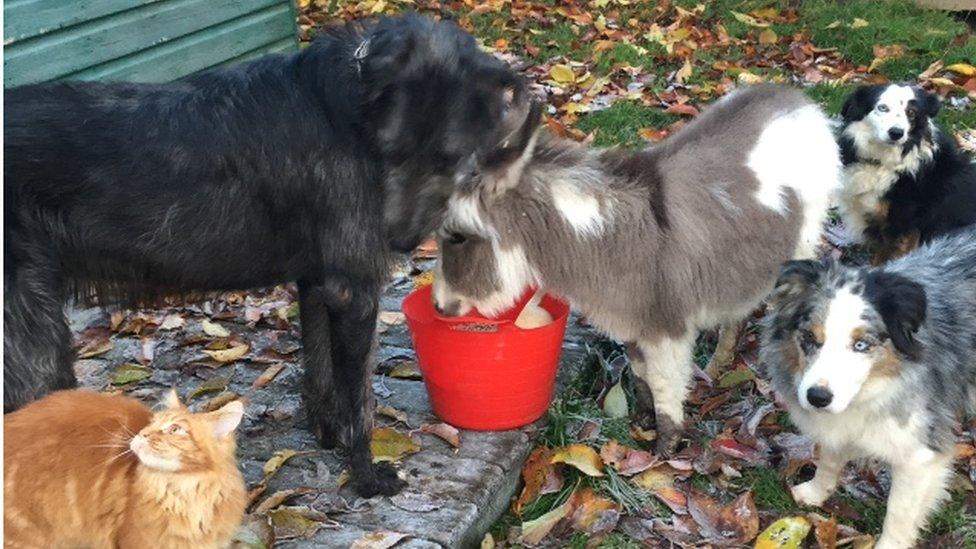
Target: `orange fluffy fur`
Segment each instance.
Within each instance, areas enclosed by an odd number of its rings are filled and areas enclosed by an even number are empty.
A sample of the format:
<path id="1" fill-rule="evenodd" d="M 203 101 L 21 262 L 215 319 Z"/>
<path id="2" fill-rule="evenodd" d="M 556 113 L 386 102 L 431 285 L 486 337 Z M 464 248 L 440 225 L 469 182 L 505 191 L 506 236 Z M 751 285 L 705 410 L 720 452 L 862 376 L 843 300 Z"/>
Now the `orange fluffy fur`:
<path id="1" fill-rule="evenodd" d="M 236 463 L 234 431 L 244 410 L 240 402 L 231 402 L 215 412 L 193 414 L 181 405 L 173 392 L 166 397 L 166 408 L 154 414 L 134 399 L 79 390 L 57 392 L 4 417 L 4 548 L 40 547 L 141 548 L 206 548 L 227 546 L 241 522 L 246 504 L 245 484 Z"/>

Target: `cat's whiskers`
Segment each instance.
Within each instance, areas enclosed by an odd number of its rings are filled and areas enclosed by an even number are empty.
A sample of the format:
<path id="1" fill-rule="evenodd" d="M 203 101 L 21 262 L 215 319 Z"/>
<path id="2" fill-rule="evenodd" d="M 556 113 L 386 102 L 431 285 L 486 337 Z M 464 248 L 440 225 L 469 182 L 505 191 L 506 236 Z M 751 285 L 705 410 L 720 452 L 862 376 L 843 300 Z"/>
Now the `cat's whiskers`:
<path id="1" fill-rule="evenodd" d="M 127 448 L 120 453 L 113 456 L 106 461 L 102 466 L 107 466 L 129 453 L 133 453 L 131 448 Z"/>

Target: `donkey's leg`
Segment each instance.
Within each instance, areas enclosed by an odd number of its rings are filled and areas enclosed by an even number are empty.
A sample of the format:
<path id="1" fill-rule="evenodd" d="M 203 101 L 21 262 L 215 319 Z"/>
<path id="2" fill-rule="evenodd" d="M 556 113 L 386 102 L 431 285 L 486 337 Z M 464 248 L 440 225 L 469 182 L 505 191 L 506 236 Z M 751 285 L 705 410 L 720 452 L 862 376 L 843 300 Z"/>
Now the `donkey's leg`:
<path id="1" fill-rule="evenodd" d="M 718 335 L 718 341 L 715 350 L 706 367 L 705 371 L 711 378 L 715 379 L 731 365 L 734 359 L 738 341 L 744 325 L 744 321 L 739 320 L 730 322 L 722 325 L 719 330 Z"/>
<path id="2" fill-rule="evenodd" d="M 659 455 L 671 454 L 679 442 L 684 422 L 683 405 L 688 392 L 694 369 L 692 360 L 695 332 L 690 330 L 685 334 L 676 338 L 664 338 L 651 342 L 641 342 L 639 346 L 644 358 L 644 371 L 641 376 L 649 387 L 653 395 L 657 435 L 656 450 Z"/>
<path id="3" fill-rule="evenodd" d="M 633 385 L 635 396 L 635 409 L 631 414 L 631 420 L 634 424 L 643 429 L 652 429 L 655 425 L 654 403 L 653 394 L 646 380 L 646 365 L 644 356 L 639 345 L 630 341 L 626 346 L 628 356 L 631 366 Z"/>
<path id="4" fill-rule="evenodd" d="M 9 268 L 5 276 L 4 301 L 4 412 L 12 411 L 52 391 L 76 387 L 76 381 L 72 365 L 71 336 L 64 310 L 65 296 L 60 272 L 54 259 L 34 257 Z"/>

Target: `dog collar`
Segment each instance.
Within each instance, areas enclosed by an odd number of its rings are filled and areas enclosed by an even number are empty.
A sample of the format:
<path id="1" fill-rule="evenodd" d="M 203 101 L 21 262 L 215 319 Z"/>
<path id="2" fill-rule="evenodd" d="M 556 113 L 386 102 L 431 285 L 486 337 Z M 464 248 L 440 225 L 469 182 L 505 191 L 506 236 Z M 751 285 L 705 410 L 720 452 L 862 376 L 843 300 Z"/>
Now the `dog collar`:
<path id="1" fill-rule="evenodd" d="M 362 75 L 362 62 L 368 56 L 371 38 L 365 38 L 360 44 L 353 53 L 353 58 L 356 64 L 357 74 L 360 78 Z"/>

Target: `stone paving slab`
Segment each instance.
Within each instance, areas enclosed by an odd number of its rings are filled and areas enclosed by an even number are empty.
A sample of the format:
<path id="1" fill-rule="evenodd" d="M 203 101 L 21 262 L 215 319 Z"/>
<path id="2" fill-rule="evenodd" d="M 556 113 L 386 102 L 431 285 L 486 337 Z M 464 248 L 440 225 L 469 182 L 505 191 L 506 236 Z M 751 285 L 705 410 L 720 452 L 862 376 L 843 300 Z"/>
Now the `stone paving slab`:
<path id="1" fill-rule="evenodd" d="M 298 351 L 269 386 L 255 391 L 250 386 L 268 365 L 244 361 L 223 366 L 186 368 L 201 356 L 199 351 L 159 337 L 151 364 L 152 376 L 126 393 L 153 403 L 167 387 L 175 386 L 184 398 L 212 377 L 231 378 L 227 389 L 248 398 L 245 420 L 238 431 L 239 463 L 250 488 L 263 478 L 262 466 L 278 450 L 294 450 L 304 453 L 289 460 L 269 482 L 265 494 L 307 486 L 315 491 L 288 501 L 288 505 L 306 506 L 327 514 L 339 527 L 319 530 L 311 539 L 278 540 L 276 547 L 347 547 L 362 536 L 378 530 L 392 530 L 412 535 L 396 547 L 413 548 L 477 546 L 487 529 L 504 512 L 518 486 L 521 467 L 541 426 L 541 422 L 521 429 L 501 432 L 461 431 L 461 445 L 457 450 L 435 436 L 417 432 L 413 436 L 424 448 L 395 464 L 408 483 L 407 491 L 426 504 L 428 511 L 404 510 L 387 497 L 359 498 L 347 488 L 337 489 L 343 466 L 335 451 L 320 449 L 306 427 L 300 395 L 301 373 Z M 386 404 L 406 413 L 410 428 L 439 421 L 432 413 L 423 381 L 398 379 L 376 375 L 373 380 L 378 404 Z M 76 361 L 75 369 L 83 386 L 106 389 L 117 366 L 141 356 L 140 337 L 113 337 L 114 348 L 100 357 Z M 381 365 L 415 358 L 406 326 L 382 327 L 374 362 Z M 583 352 L 583 343 L 593 334 L 571 319 L 561 361 L 560 378 L 564 378 Z M 263 328 L 226 324 L 232 332 L 249 340 L 265 338 L 292 346 L 299 336 L 297 330 L 287 333 L 262 333 Z M 73 332 L 108 324 L 108 315 L 96 309 L 74 309 L 69 316 Z M 411 287 L 408 277 L 401 277 L 384 293 L 380 310 L 399 310 L 400 302 Z M 199 408 L 210 397 L 201 397 L 188 403 Z M 393 424 L 392 420 L 377 417 L 377 425 Z M 397 425 L 402 432 L 409 428 Z"/>

